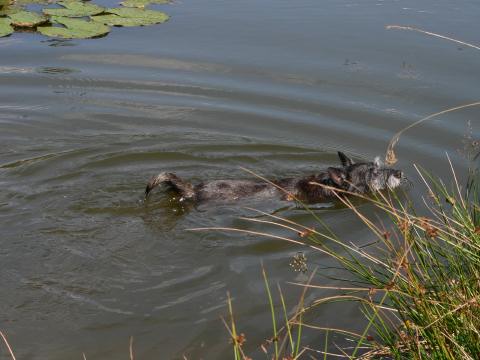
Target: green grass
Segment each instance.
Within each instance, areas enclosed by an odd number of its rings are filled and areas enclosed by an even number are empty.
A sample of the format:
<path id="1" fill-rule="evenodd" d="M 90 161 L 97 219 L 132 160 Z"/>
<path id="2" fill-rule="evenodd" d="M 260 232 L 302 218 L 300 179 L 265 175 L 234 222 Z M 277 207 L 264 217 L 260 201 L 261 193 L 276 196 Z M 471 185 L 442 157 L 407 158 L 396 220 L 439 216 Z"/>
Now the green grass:
<path id="1" fill-rule="evenodd" d="M 274 345 L 266 358 L 277 359 L 318 358 L 319 352 L 325 360 L 330 346 L 328 338 L 332 333 L 343 334 L 354 340 L 355 345 L 347 349 L 337 349 L 335 358 L 360 359 L 480 359 L 480 176 L 477 169 L 469 171 L 468 182 L 461 187 L 449 159 L 452 172 L 451 185 L 447 185 L 424 170 L 416 168 L 425 186 L 424 207 L 416 209 L 406 196 L 397 197 L 395 193 L 379 193 L 367 199 L 376 210 L 376 217 L 370 218 L 348 198 L 342 197 L 338 198 L 359 217 L 377 239 L 371 246 L 361 248 L 342 242 L 324 224 L 319 223 L 320 230 L 310 229 L 282 217 L 264 214 L 269 219 L 260 221 L 277 225 L 297 233 L 309 233 L 302 239 L 275 237 L 317 250 L 334 258 L 342 268 L 350 273 L 351 283 L 344 287 L 315 284 L 310 281 L 304 285 L 304 292 L 294 314 L 288 317 L 283 295 L 279 286 L 279 297 L 285 325 L 280 329 L 273 297 L 265 270 L 263 270 L 267 298 L 271 313 Z M 337 329 L 323 328 L 325 344 L 318 344 L 315 354 L 301 344 L 302 330 L 306 325 L 301 321 L 305 313 L 314 311 L 324 303 L 347 301 L 357 302 L 366 318 L 367 326 L 359 333 Z M 303 301 L 306 290 L 311 288 L 332 289 L 338 291 L 335 295 L 316 300 L 308 306 L 304 306 Z M 234 359 L 249 359 L 245 354 L 237 352 Z M 379 218 L 387 218 L 387 224 L 380 223 Z"/>
<path id="2" fill-rule="evenodd" d="M 268 308 L 270 309 L 272 322 L 272 337 L 263 342 L 260 347 L 267 356 L 266 358 L 291 360 L 299 358 L 306 350 L 301 347 L 302 327 L 302 318 L 305 311 L 304 304 L 304 299 L 307 288 L 304 289 L 293 315 L 289 317 L 285 301 L 281 287 L 277 283 L 278 295 L 278 299 L 280 300 L 284 326 L 278 322 L 278 318 L 276 314 L 274 297 L 271 291 L 271 286 L 265 268 L 262 267 L 262 274 L 264 279 L 266 294 L 268 301 Z M 250 360 L 251 358 L 246 355 L 243 350 L 243 345 L 246 340 L 244 333 L 238 334 L 234 318 L 232 302 L 230 294 L 227 294 L 227 301 L 230 319 L 230 326 L 222 317 L 222 320 L 230 336 L 230 340 L 233 348 L 235 360 Z M 311 280 L 314 274 L 313 273 L 309 280 Z"/>

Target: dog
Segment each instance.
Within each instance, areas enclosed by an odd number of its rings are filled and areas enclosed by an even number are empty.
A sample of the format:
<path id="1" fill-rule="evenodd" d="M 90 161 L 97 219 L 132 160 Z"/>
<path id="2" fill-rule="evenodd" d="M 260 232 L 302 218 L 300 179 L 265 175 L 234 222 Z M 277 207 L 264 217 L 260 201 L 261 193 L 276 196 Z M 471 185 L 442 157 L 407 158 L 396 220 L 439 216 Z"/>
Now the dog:
<path id="1" fill-rule="evenodd" d="M 308 176 L 265 181 L 260 179 L 246 180 L 216 180 L 204 182 L 194 185 L 182 179 L 173 173 L 163 172 L 151 178 L 148 183 L 145 190 L 145 201 L 153 189 L 163 184 L 174 190 L 180 197 L 181 202 L 189 201 L 197 203 L 209 201 L 234 201 L 248 197 L 254 197 L 259 199 L 276 198 L 283 200 L 290 200 L 295 199 L 308 204 L 330 201 L 337 197 L 336 193 L 340 195 L 344 192 L 366 194 L 386 189 L 393 189 L 404 183 L 406 179 L 402 171 L 383 166 L 378 156 L 373 162 L 362 162 L 356 163 L 342 152 L 337 152 L 341 163 L 341 167 L 330 167 L 315 174 Z"/>

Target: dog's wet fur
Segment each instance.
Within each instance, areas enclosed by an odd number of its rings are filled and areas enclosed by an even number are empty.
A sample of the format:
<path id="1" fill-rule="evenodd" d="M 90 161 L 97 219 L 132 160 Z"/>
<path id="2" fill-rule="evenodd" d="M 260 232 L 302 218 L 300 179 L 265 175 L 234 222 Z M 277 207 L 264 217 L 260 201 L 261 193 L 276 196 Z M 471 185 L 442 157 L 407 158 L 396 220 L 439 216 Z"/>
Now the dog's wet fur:
<path id="1" fill-rule="evenodd" d="M 276 198 L 283 200 L 290 200 L 294 198 L 305 203 L 318 203 L 332 200 L 336 198 L 336 192 L 340 195 L 344 192 L 366 194 L 386 189 L 393 189 L 404 183 L 406 179 L 402 171 L 383 166 L 378 157 L 372 162 L 362 162 L 356 163 L 342 152 L 337 152 L 342 165 L 338 167 L 330 167 L 315 174 L 302 177 L 296 177 L 265 181 L 260 179 L 244 180 L 216 180 L 204 182 L 194 185 L 180 178 L 173 173 L 163 172 L 151 178 L 145 189 L 145 200 L 153 189 L 162 184 L 167 185 L 179 195 L 181 201 L 189 201 L 198 203 L 208 201 L 233 201 L 248 197 L 253 197 L 261 199 Z"/>

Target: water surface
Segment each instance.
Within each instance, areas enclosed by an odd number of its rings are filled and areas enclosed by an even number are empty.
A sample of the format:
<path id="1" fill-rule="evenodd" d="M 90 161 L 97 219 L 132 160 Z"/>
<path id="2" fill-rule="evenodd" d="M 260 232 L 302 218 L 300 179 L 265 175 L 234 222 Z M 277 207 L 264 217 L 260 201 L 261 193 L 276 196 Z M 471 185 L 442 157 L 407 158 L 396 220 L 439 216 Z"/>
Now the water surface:
<path id="1" fill-rule="evenodd" d="M 138 359 L 190 358 L 225 359 L 231 356 L 227 333 L 218 316 L 226 314 L 226 291 L 232 294 L 240 328 L 247 336 L 246 349 L 257 358 L 259 342 L 270 335 L 269 316 L 260 268 L 262 260 L 273 284 L 279 281 L 291 309 L 298 298 L 299 290 L 285 282 L 306 280 L 287 265 L 300 248 L 275 240 L 226 232 L 188 232 L 189 228 L 202 226 L 239 227 L 299 238 L 288 231 L 246 223 L 237 217 L 254 215 L 246 206 L 268 211 L 278 210 L 286 204 L 246 202 L 202 207 L 186 212 L 158 192 L 147 205 L 141 200 L 147 178 L 166 169 L 191 180 L 252 177 L 240 167 L 271 177 L 306 174 L 337 163 L 336 150 L 343 150 L 358 159 L 370 159 L 383 153 L 392 134 L 427 114 L 479 99 L 479 51 L 411 32 L 384 30 L 387 24 L 411 25 L 478 44 L 480 4 L 473 1 L 354 1 L 330 0 L 182 1 L 161 7 L 173 17 L 164 25 L 124 29 L 116 28 L 104 39 L 56 42 L 35 34 L 21 33 L 0 40 L 0 246 L 2 297 L 0 304 L 0 327 L 6 331 L 20 359 L 80 359 L 83 351 L 89 359 L 115 359 L 128 356 L 128 338 L 133 335 Z M 479 108 L 472 108 L 430 121 L 404 134 L 397 148 L 399 164 L 415 185 L 408 191 L 419 205 L 424 190 L 412 164 L 424 166 L 449 181 L 448 152 L 461 178 L 467 165 L 459 151 L 470 120 L 474 135 L 479 135 Z M 315 211 L 345 240 L 359 245 L 370 242 L 372 236 L 348 210 L 327 203 Z M 322 307 L 308 321 L 318 326 L 361 328 L 362 315 L 352 307 Z M 318 265 L 321 276 L 336 276 L 335 263 L 318 253 L 306 252 L 310 271 Z M 280 215 L 312 225 L 314 221 L 305 210 L 283 209 Z M 305 343 L 321 348 L 322 334 L 311 334 Z M 316 283 L 331 283 L 324 277 L 317 277 Z M 328 293 L 309 294 L 308 300 Z"/>

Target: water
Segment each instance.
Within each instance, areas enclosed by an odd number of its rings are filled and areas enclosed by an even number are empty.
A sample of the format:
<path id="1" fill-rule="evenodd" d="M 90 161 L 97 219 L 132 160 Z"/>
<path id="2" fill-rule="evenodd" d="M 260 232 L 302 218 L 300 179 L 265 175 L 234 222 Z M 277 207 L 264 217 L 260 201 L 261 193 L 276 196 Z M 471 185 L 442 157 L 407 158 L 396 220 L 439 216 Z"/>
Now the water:
<path id="1" fill-rule="evenodd" d="M 288 264 L 300 248 L 277 240 L 222 231 L 193 232 L 185 230 L 194 227 L 239 227 L 299 238 L 286 230 L 246 223 L 239 216 L 255 216 L 246 206 L 274 212 L 285 204 L 244 202 L 232 205 L 205 206 L 185 212 L 158 192 L 148 204 L 141 202 L 146 179 L 162 170 L 173 171 L 191 180 L 250 177 L 241 167 L 272 177 L 303 174 L 337 163 L 336 150 L 342 150 L 358 158 L 370 159 L 383 153 L 394 132 L 431 113 L 479 99 L 479 51 L 412 32 L 385 30 L 388 24 L 411 25 L 478 44 L 478 16 L 480 5 L 473 1 L 345 1 L 186 1 L 162 7 L 173 17 L 168 23 L 154 27 L 115 28 L 107 38 L 69 42 L 50 41 L 38 35 L 18 33 L 0 41 L 0 172 L 1 274 L 0 328 L 6 332 L 20 359 L 50 359 L 81 358 L 83 351 L 89 359 L 116 359 L 128 356 L 128 338 L 133 335 L 138 359 L 231 358 L 227 333 L 218 317 L 226 315 L 226 291 L 231 292 L 240 329 L 247 337 L 246 350 L 259 358 L 258 344 L 271 334 L 260 263 L 267 268 L 272 284 L 280 282 L 291 310 L 299 297 L 300 289 L 285 282 L 305 280 L 306 276 L 293 271 Z M 424 190 L 412 164 L 419 164 L 450 181 L 446 151 L 462 179 L 467 165 L 459 152 L 469 120 L 478 138 L 480 108 L 471 108 L 430 121 L 404 134 L 397 148 L 399 164 L 415 185 L 409 192 L 419 205 Z M 348 210 L 327 204 L 315 211 L 344 239 L 361 245 L 372 237 Z M 354 329 L 362 328 L 362 315 L 352 306 L 324 306 L 308 319 L 312 325 Z M 306 251 L 310 271 L 317 265 L 322 276 L 336 275 L 335 262 L 317 253 Z M 311 217 L 303 210 L 283 209 L 281 215 L 313 225 Z M 322 334 L 311 332 L 305 343 L 321 349 Z M 308 295 L 308 301 L 329 293 L 321 291 Z M 327 285 L 331 281 L 319 276 L 314 282 Z"/>

